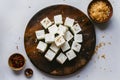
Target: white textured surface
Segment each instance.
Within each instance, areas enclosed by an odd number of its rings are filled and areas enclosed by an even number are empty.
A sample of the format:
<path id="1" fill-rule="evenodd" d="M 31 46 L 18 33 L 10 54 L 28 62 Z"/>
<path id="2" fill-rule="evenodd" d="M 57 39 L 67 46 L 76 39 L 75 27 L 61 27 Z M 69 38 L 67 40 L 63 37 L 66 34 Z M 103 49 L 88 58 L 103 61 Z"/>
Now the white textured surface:
<path id="1" fill-rule="evenodd" d="M 113 16 L 109 22 L 105 24 L 101 25 L 99 25 L 95 24 L 96 30 L 96 32 L 97 44 L 101 43 L 99 42 L 104 42 L 106 45 L 100 48 L 99 49 L 97 53 L 92 58 L 92 59 L 85 68 L 81 71 L 79 71 L 74 74 L 68 76 L 60 77 L 56 77 L 47 75 L 40 71 L 35 67 L 32 64 L 28 58 L 25 52 L 24 45 L 24 32 L 27 24 L 34 14 L 38 12 L 40 10 L 48 6 L 56 4 L 68 4 L 73 6 L 81 10 L 86 14 L 87 14 L 87 7 L 89 3 L 92 0 L 0 0 L 0 80 L 46 80 L 119 80 L 120 78 L 120 32 L 120 0 L 110 0 L 110 1 L 112 4 L 114 12 Z M 25 56 L 27 63 L 26 61 L 26 66 L 24 69 L 28 68 L 32 68 L 34 72 L 34 73 L 33 77 L 29 79 L 24 76 L 24 70 L 21 72 L 16 74 L 9 68 L 8 63 L 8 57 L 15 52 L 17 52 L 21 53 Z M 99 29 L 98 26 L 107 26 L 107 28 L 103 30 Z M 100 57 L 98 60 L 98 56 L 102 56 L 100 55 L 105 54 L 106 56 L 106 58 L 104 59 Z M 16 47 L 17 45 L 19 49 L 17 51 Z M 107 44 L 111 41 L 111 45 Z M 104 38 L 101 37 L 104 36 Z"/>

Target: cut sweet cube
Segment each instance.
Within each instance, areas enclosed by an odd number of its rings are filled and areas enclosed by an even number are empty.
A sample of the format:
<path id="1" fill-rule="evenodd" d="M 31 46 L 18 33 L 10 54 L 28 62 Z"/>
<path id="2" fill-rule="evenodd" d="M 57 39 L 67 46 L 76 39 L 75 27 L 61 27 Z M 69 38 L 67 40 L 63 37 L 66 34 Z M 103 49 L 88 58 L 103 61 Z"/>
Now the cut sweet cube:
<path id="1" fill-rule="evenodd" d="M 69 31 L 67 31 L 64 36 L 64 37 L 66 41 L 70 41 L 73 37 L 72 33 Z"/>
<path id="2" fill-rule="evenodd" d="M 36 36 L 38 40 L 44 39 L 45 37 L 45 31 L 43 30 L 37 30 L 39 31 L 35 31 Z"/>
<path id="3" fill-rule="evenodd" d="M 61 47 L 62 51 L 64 52 L 70 49 L 69 43 L 66 41 Z"/>
<path id="4" fill-rule="evenodd" d="M 79 33 L 81 30 L 80 26 L 77 22 L 72 28 L 71 26 L 71 31 L 75 34 Z"/>
<path id="5" fill-rule="evenodd" d="M 41 51 L 41 52 L 45 52 L 47 48 L 47 44 L 41 41 L 40 40 L 37 46 L 37 49 Z"/>
<path id="6" fill-rule="evenodd" d="M 52 23 L 47 16 L 46 18 L 45 18 L 40 22 L 45 29 L 47 29 L 51 24 L 52 26 Z"/>
<path id="7" fill-rule="evenodd" d="M 54 51 L 55 53 L 59 53 L 57 52 L 61 49 L 58 47 L 57 47 L 55 43 L 52 43 L 50 47 L 50 49 Z"/>
<path id="8" fill-rule="evenodd" d="M 58 30 L 58 34 L 63 35 L 65 34 L 68 29 L 68 28 L 62 25 L 59 25 Z"/>
<path id="9" fill-rule="evenodd" d="M 67 17 L 66 17 L 64 25 L 70 27 L 72 27 L 74 23 L 75 20 L 71 18 Z"/>
<path id="10" fill-rule="evenodd" d="M 66 55 L 69 61 L 75 58 L 76 56 L 77 58 L 77 56 L 73 50 L 69 50 L 71 51 L 66 52 Z"/>
<path id="11" fill-rule="evenodd" d="M 73 41 L 71 49 L 72 49 L 77 52 L 79 52 L 81 48 L 81 44 L 77 43 L 78 42 Z"/>
<path id="12" fill-rule="evenodd" d="M 62 15 L 56 15 L 55 14 L 54 19 L 55 24 L 63 24 L 62 17 Z"/>
<path id="13" fill-rule="evenodd" d="M 60 53 L 56 59 L 60 64 L 63 64 L 67 59 L 67 57 L 62 53 Z"/>
<path id="14" fill-rule="evenodd" d="M 65 42 L 65 38 L 64 40 L 63 36 L 60 35 L 55 38 L 55 43 L 57 47 L 58 47 L 62 46 Z"/>
<path id="15" fill-rule="evenodd" d="M 74 39 L 74 41 L 81 43 L 83 40 L 82 34 L 75 34 Z"/>
<path id="16" fill-rule="evenodd" d="M 46 53 L 45 56 L 45 58 L 49 60 L 50 61 L 51 61 L 55 58 L 56 54 L 56 53 L 49 49 Z"/>
<path id="17" fill-rule="evenodd" d="M 48 31 L 52 34 L 56 34 L 58 30 L 58 26 L 57 28 L 56 24 L 53 25 L 48 28 Z"/>
<path id="18" fill-rule="evenodd" d="M 54 34 L 47 33 L 49 34 L 45 34 L 45 42 L 47 43 L 51 43 L 55 41 L 55 37 Z"/>

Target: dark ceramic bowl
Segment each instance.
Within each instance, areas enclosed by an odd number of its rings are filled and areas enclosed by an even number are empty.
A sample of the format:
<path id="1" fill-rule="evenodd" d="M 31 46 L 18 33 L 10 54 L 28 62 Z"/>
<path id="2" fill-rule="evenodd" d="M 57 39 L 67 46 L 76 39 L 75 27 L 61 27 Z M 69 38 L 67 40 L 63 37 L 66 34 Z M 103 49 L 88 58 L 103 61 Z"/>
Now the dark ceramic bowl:
<path id="1" fill-rule="evenodd" d="M 33 76 L 33 70 L 31 68 L 27 68 L 24 72 L 25 76 L 29 78 Z"/>
<path id="2" fill-rule="evenodd" d="M 8 60 L 8 64 L 12 70 L 18 71 L 22 70 L 25 65 L 26 60 L 25 60 L 24 56 L 19 53 L 15 53 L 11 55 Z"/>
<path id="3" fill-rule="evenodd" d="M 111 18 L 113 13 L 113 9 L 111 3 L 107 0 L 92 0 L 88 6 L 87 10 L 88 14 L 88 15 L 92 21 L 96 22 L 97 23 L 103 23 L 108 22 L 110 18 Z M 101 5 L 99 4 L 104 3 Z"/>

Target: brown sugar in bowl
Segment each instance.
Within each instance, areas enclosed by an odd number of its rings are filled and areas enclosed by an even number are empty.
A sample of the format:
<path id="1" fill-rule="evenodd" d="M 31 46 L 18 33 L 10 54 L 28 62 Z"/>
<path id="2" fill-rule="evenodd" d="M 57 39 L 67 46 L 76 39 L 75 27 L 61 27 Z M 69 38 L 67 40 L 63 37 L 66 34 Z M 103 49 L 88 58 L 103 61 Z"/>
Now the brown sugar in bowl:
<path id="1" fill-rule="evenodd" d="M 12 70 L 17 71 L 18 71 L 22 70 L 25 65 L 25 59 L 23 55 L 19 53 L 15 53 L 11 55 L 8 60 L 8 64 Z"/>
<path id="2" fill-rule="evenodd" d="M 93 0 L 93 2 L 92 0 L 88 6 L 88 10 L 87 8 L 88 15 L 91 19 L 93 21 L 97 23 L 103 23 L 109 21 L 109 20 L 111 17 L 113 13 L 113 9 L 111 3 L 107 0 Z"/>

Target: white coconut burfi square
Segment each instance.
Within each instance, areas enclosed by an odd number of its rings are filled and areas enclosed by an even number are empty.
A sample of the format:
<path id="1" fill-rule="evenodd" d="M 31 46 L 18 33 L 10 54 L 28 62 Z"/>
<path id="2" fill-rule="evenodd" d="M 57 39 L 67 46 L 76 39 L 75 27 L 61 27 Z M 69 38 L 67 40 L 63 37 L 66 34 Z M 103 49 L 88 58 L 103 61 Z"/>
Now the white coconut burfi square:
<path id="1" fill-rule="evenodd" d="M 83 37 L 82 34 L 75 34 L 74 37 L 74 41 L 81 43 L 83 41 Z"/>
<path id="2" fill-rule="evenodd" d="M 55 14 L 54 19 L 55 24 L 63 24 L 62 17 L 62 15 L 58 14 L 60 15 L 56 15 Z"/>
<path id="3" fill-rule="evenodd" d="M 73 37 L 72 33 L 69 31 L 67 31 L 64 36 L 64 37 L 66 41 L 70 41 Z"/>
<path id="4" fill-rule="evenodd" d="M 72 28 L 71 26 L 71 31 L 75 34 L 79 33 L 81 30 L 81 28 L 79 24 L 77 22 Z"/>
<path id="5" fill-rule="evenodd" d="M 71 18 L 67 17 L 66 17 L 64 25 L 70 27 L 72 27 L 74 23 L 75 20 Z"/>
<path id="6" fill-rule="evenodd" d="M 71 49 L 72 49 L 77 52 L 79 52 L 81 48 L 81 44 L 77 43 L 78 42 L 73 41 Z"/>
<path id="7" fill-rule="evenodd" d="M 37 30 L 39 31 L 35 31 L 36 36 L 38 40 L 44 39 L 45 37 L 45 31 L 43 30 Z"/>
<path id="8" fill-rule="evenodd" d="M 49 33 L 54 34 L 56 34 L 58 30 L 58 28 L 56 24 L 53 25 L 48 28 Z"/>
<path id="9" fill-rule="evenodd" d="M 46 53 L 45 56 L 45 58 L 49 60 L 50 61 L 51 61 L 55 58 L 56 54 L 56 53 L 49 49 Z"/>
<path id="10" fill-rule="evenodd" d="M 61 64 L 63 64 L 67 59 L 67 57 L 62 53 L 61 53 L 57 56 L 56 60 Z"/>
<path id="11" fill-rule="evenodd" d="M 50 47 L 50 49 L 54 51 L 55 53 L 59 53 L 57 52 L 61 49 L 58 47 L 57 47 L 55 43 L 52 43 Z"/>
<path id="12" fill-rule="evenodd" d="M 37 49 L 41 51 L 41 52 L 45 52 L 47 48 L 47 44 L 41 41 L 40 40 L 37 46 Z"/>
<path id="13" fill-rule="evenodd" d="M 70 46 L 68 42 L 66 41 L 61 47 L 62 51 L 64 52 L 70 49 Z"/>
<path id="14" fill-rule="evenodd" d="M 69 61 L 75 58 L 76 56 L 77 58 L 77 56 L 73 50 L 68 50 L 70 51 L 66 52 L 66 55 Z"/>
<path id="15" fill-rule="evenodd" d="M 55 41 L 55 35 L 53 34 L 47 33 L 49 34 L 45 34 L 45 42 L 47 43 L 51 43 Z"/>
<path id="16" fill-rule="evenodd" d="M 68 28 L 62 25 L 59 25 L 58 30 L 58 34 L 60 35 L 64 35 L 68 29 Z"/>
<path id="17" fill-rule="evenodd" d="M 57 47 L 58 47 L 62 46 L 65 42 L 65 38 L 64 40 L 63 36 L 60 35 L 55 38 L 55 43 Z"/>
<path id="18" fill-rule="evenodd" d="M 45 18 L 40 22 L 45 29 L 47 29 L 51 24 L 52 26 L 52 23 L 47 16 L 46 18 Z"/>

